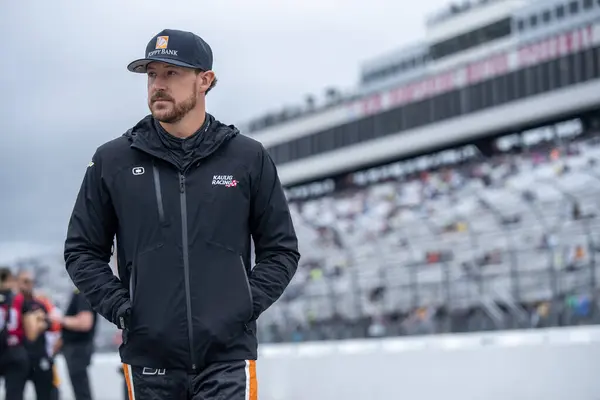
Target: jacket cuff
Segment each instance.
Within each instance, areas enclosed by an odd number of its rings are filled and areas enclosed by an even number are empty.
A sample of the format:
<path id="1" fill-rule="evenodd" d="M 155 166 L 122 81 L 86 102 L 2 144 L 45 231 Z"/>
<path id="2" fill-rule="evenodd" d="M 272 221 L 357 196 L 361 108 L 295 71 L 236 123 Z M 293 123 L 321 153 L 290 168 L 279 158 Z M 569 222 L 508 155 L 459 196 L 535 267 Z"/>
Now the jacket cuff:
<path id="1" fill-rule="evenodd" d="M 131 304 L 129 300 L 126 300 L 117 310 L 114 315 L 113 323 L 120 329 L 123 330 L 127 329 L 129 326 L 129 317 L 131 309 Z"/>
<path id="2" fill-rule="evenodd" d="M 251 286 L 251 290 L 253 302 L 253 314 L 250 322 L 252 322 L 258 319 L 263 310 L 262 307 L 260 300 L 260 299 L 264 296 L 261 290 L 253 286 Z"/>

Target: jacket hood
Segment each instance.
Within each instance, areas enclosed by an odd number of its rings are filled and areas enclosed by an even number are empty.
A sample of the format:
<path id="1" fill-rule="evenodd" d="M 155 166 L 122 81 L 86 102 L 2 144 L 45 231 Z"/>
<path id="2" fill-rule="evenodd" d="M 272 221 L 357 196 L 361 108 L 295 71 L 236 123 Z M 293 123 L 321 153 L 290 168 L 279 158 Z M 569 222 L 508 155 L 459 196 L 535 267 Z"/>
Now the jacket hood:
<path id="1" fill-rule="evenodd" d="M 165 132 L 163 133 L 158 131 L 161 127 L 157 128 L 157 124 L 151 114 L 145 117 L 123 135 L 128 139 L 132 146 L 155 156 L 173 163 L 173 147 L 180 147 L 190 154 L 190 157 L 194 160 L 202 159 L 212 154 L 221 146 L 239 134 L 239 130 L 234 125 L 226 125 L 217 120 L 212 115 L 206 114 L 207 121 L 200 130 L 190 137 L 185 139 L 179 139 L 172 136 L 166 140 L 160 136 L 169 134 Z"/>

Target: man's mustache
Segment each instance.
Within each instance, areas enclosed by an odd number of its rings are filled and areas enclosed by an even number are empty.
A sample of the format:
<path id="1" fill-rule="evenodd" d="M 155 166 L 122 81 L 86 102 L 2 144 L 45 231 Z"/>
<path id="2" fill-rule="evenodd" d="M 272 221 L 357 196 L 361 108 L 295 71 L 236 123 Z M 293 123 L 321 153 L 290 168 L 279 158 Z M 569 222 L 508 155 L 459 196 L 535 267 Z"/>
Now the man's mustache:
<path id="1" fill-rule="evenodd" d="M 156 92 L 151 98 L 151 102 L 153 103 L 160 100 L 173 102 L 174 101 L 168 94 L 158 91 L 160 92 Z"/>

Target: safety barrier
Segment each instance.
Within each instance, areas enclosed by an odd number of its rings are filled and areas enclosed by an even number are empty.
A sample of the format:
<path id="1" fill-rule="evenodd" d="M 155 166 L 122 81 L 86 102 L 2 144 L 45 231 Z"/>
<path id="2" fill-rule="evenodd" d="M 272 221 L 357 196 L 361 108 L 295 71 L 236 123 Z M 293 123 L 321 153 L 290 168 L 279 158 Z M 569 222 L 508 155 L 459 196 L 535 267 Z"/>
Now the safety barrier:
<path id="1" fill-rule="evenodd" d="M 412 337 L 291 344 L 262 345 L 258 366 L 260 400 L 312 400 L 357 399 L 382 400 L 401 399 L 438 400 L 442 399 L 479 400 L 529 400 L 533 399 L 560 400 L 571 398 L 582 400 L 600 400 L 600 327 L 580 327 Z M 120 362 L 117 354 L 96 354 L 89 370 L 96 400 L 121 400 L 123 396 L 122 376 L 117 372 Z M 59 367 L 63 378 L 62 399 L 71 400 L 72 395 L 63 360 L 59 360 Z M 27 399 L 34 398 L 33 391 L 29 388 Z"/>

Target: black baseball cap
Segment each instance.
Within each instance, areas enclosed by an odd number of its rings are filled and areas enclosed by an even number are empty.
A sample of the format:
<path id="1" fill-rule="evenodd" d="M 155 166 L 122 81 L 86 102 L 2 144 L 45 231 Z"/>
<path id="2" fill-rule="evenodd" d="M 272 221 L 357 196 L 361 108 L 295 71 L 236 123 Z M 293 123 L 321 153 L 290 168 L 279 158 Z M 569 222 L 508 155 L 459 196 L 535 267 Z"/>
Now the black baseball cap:
<path id="1" fill-rule="evenodd" d="M 177 66 L 204 70 L 202 71 L 212 70 L 213 56 L 210 46 L 200 37 L 190 32 L 170 29 L 165 29 L 153 37 L 146 47 L 145 58 L 136 60 L 130 63 L 127 67 L 129 71 L 139 73 L 146 73 L 148 64 L 152 62 L 161 62 Z"/>

